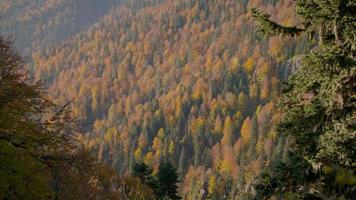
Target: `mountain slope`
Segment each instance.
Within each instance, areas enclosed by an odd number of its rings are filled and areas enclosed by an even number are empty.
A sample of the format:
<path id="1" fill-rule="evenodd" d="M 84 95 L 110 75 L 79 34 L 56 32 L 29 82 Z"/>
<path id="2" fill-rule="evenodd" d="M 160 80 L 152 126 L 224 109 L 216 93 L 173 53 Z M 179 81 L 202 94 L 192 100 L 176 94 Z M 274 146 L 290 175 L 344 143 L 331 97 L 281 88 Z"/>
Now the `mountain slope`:
<path id="1" fill-rule="evenodd" d="M 45 48 L 72 36 L 73 35 L 89 27 L 93 24 L 99 21 L 100 18 L 108 13 L 110 8 L 114 7 L 120 3 L 120 0 L 107 0 L 103 1 L 91 0 L 53 0 L 45 1 L 41 0 L 21 1 L 5 0 L 0 2 L 0 12 L 1 20 L 0 31 L 6 35 L 10 35 L 15 38 L 16 45 L 22 52 L 29 53 L 31 48 Z"/>
<path id="2" fill-rule="evenodd" d="M 61 105 L 71 101 L 73 113 L 81 121 L 83 134 L 81 138 L 98 157 L 110 164 L 122 174 L 127 173 L 135 161 L 143 160 L 157 170 L 160 161 L 168 159 L 178 167 L 184 182 L 182 190 L 186 199 L 201 198 L 208 196 L 213 199 L 239 195 L 253 182 L 253 178 L 267 162 L 283 155 L 284 138 L 276 136 L 274 125 L 280 118 L 280 114 L 275 109 L 279 91 L 278 67 L 303 48 L 290 39 L 273 38 L 261 40 L 255 35 L 253 22 L 248 12 L 250 7 L 257 6 L 270 13 L 279 14 L 274 19 L 287 25 L 298 22 L 291 14 L 294 6 L 291 0 L 271 1 L 252 0 L 248 1 L 222 0 L 218 1 L 189 0 L 141 1 L 131 1 L 114 9 L 95 25 L 46 51 L 40 51 L 32 53 L 33 63 L 31 67 L 34 78 L 44 80 L 49 87 L 49 92 Z"/>

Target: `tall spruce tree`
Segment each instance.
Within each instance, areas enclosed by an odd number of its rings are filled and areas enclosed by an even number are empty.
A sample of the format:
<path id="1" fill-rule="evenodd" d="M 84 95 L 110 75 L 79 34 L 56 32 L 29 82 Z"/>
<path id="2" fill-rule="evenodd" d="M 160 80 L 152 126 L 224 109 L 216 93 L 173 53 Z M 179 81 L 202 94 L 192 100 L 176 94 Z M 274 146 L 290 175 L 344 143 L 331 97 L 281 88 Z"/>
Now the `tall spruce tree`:
<path id="1" fill-rule="evenodd" d="M 143 162 L 140 162 L 135 164 L 133 168 L 133 175 L 139 178 L 142 182 L 150 187 L 154 191 L 156 199 L 162 200 L 165 199 L 170 199 L 174 200 L 181 199 L 178 193 L 178 188 L 177 184 L 179 184 L 178 173 L 175 167 L 169 162 L 161 162 L 157 174 L 153 175 L 152 173 L 152 169 Z"/>
<path id="2" fill-rule="evenodd" d="M 153 170 L 143 162 L 139 162 L 135 164 L 133 168 L 133 176 L 138 177 L 142 182 L 143 183 L 149 186 L 153 189 L 155 189 L 157 185 L 155 178 L 152 175 Z"/>
<path id="3" fill-rule="evenodd" d="M 177 170 L 176 169 L 171 163 L 167 162 L 160 164 L 159 169 L 157 176 L 158 185 L 157 192 L 157 198 L 160 199 L 168 199 L 177 200 L 181 199 L 181 198 L 178 193 L 178 188 L 177 184 L 179 183 L 178 174 Z"/>
<path id="4" fill-rule="evenodd" d="M 288 161 L 280 161 L 270 166 L 270 169 L 262 173 L 255 186 L 257 199 L 267 199 L 274 197 L 281 199 L 353 199 L 356 195 L 356 135 L 355 126 L 356 116 L 355 112 L 356 84 L 355 52 L 356 32 L 356 2 L 352 0 L 296 0 L 296 12 L 301 20 L 301 24 L 294 27 L 286 27 L 270 20 L 270 16 L 255 8 L 252 9 L 252 14 L 258 25 L 257 31 L 260 36 L 283 35 L 288 35 L 308 38 L 311 48 L 310 52 L 302 56 L 302 61 L 296 72 L 290 78 L 283 88 L 283 99 L 281 103 L 281 109 L 284 115 L 283 119 L 278 126 L 277 130 L 281 137 L 289 137 L 291 142 Z"/>
<path id="5" fill-rule="evenodd" d="M 152 173 L 152 169 L 151 169 L 143 162 L 139 162 L 135 164 L 133 168 L 133 175 L 141 179 L 142 181 L 142 182 L 146 183 L 151 179 Z"/>

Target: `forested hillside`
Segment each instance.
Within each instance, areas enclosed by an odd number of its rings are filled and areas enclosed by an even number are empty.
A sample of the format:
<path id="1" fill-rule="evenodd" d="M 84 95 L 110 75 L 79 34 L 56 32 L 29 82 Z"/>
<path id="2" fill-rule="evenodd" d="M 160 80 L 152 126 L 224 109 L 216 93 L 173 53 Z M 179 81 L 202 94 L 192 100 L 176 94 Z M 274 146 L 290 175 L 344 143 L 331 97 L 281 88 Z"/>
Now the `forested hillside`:
<path id="1" fill-rule="evenodd" d="M 1 0 L 0 8 L 0 199 L 181 199 L 281 199 L 285 200 L 308 199 L 353 199 L 356 194 L 355 148 L 356 144 L 355 115 L 355 37 L 356 3 L 351 0 L 113 0 Z M 7 36 L 15 38 L 16 51 L 13 42 Z M 26 57 L 22 58 L 17 51 Z"/>
<path id="2" fill-rule="evenodd" d="M 51 102 L 42 87 L 37 83 L 31 84 L 26 73 L 23 69 L 24 63 L 22 59 L 14 49 L 13 42 L 0 36 L 0 153 L 0 199 L 19 200 L 38 200 L 59 199 L 72 200 L 121 199 L 154 199 L 153 190 L 134 177 L 118 177 L 116 172 L 90 155 L 89 151 L 76 139 L 77 131 L 76 124 L 66 106 L 58 106 Z M 160 187 L 165 187 L 165 182 L 159 181 Z"/>
<path id="3" fill-rule="evenodd" d="M 50 93 L 61 105 L 71 101 L 73 113 L 81 121 L 83 134 L 81 138 L 100 159 L 110 164 L 122 174 L 128 173 L 135 162 L 142 160 L 157 170 L 160 160 L 169 160 L 177 166 L 183 180 L 182 190 L 186 198 L 196 198 L 200 195 L 208 195 L 214 197 L 241 194 L 250 185 L 253 178 L 270 160 L 283 156 L 285 141 L 279 139 L 274 130 L 274 125 L 280 118 L 280 114 L 275 110 L 279 92 L 279 68 L 298 51 L 302 49 L 302 45 L 297 45 L 292 39 L 275 37 L 268 39 L 259 39 L 255 33 L 254 23 L 248 11 L 253 5 L 274 14 L 274 19 L 286 25 L 298 23 L 293 14 L 293 2 L 288 0 L 278 1 L 236 1 L 232 0 L 216 1 L 171 1 L 151 5 L 140 5 L 136 2 L 118 7 L 103 18 L 101 22 L 61 44 L 40 53 L 35 51 L 32 55 L 34 64 L 30 67 L 35 78 L 43 80 L 48 84 Z"/>
<path id="4" fill-rule="evenodd" d="M 0 3 L 0 32 L 6 35 L 10 35 L 16 39 L 16 46 L 20 49 L 22 53 L 30 53 L 33 48 L 37 50 L 49 47 L 82 31 L 89 27 L 94 23 L 99 21 L 101 17 L 107 14 L 111 7 L 118 5 L 121 1 L 119 0 L 107 0 L 103 1 L 91 0 L 49 0 L 45 1 L 41 0 L 28 0 L 24 1 L 10 0 L 2 0 Z"/>
<path id="5" fill-rule="evenodd" d="M 13 35 L 19 52 L 31 57 L 28 66 L 31 79 L 41 80 L 48 89 L 48 93 L 58 105 L 69 105 L 73 117 L 79 121 L 81 135 L 77 137 L 95 157 L 111 166 L 122 177 L 129 177 L 118 182 L 120 189 L 124 184 L 139 186 L 143 196 L 153 198 L 164 197 L 162 190 L 168 185 L 174 185 L 171 195 L 175 198 L 192 199 L 320 199 L 337 198 L 352 199 L 355 193 L 355 123 L 354 104 L 355 72 L 355 3 L 350 0 L 297 0 L 58 0 L 1 0 L 0 5 L 0 34 Z M 116 174 L 99 166 L 105 179 Z M 167 173 L 171 174 L 175 179 L 163 185 Z M 286 81 L 291 73 L 296 73 L 283 87 L 281 81 Z M 131 175 L 138 176 L 146 185 L 137 182 Z M 175 194 L 175 184 L 179 182 L 179 195 Z M 178 169 L 179 181 L 175 172 L 174 167 Z M 102 188 L 96 188 L 101 195 Z M 3 121 L 7 113 L 3 111 Z M 52 195 L 49 189 L 45 194 Z"/>

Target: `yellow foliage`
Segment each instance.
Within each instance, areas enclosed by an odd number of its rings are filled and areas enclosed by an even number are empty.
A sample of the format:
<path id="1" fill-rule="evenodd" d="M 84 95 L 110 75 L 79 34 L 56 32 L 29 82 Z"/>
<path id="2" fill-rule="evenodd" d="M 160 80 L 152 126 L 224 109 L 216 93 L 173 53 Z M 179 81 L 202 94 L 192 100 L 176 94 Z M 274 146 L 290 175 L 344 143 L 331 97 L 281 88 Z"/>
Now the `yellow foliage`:
<path id="1" fill-rule="evenodd" d="M 270 65 L 266 62 L 259 68 L 259 74 L 264 77 L 268 76 L 268 73 L 269 75 L 271 69 Z"/>
<path id="2" fill-rule="evenodd" d="M 230 173 L 232 167 L 232 163 L 229 161 L 232 161 L 228 159 L 224 159 L 221 165 L 221 167 L 220 171 L 223 173 Z"/>
<path id="3" fill-rule="evenodd" d="M 249 92 L 249 96 L 252 98 L 257 98 L 258 96 L 258 88 L 257 84 L 253 83 L 254 84 L 250 84 L 249 88 L 250 88 Z"/>
<path id="4" fill-rule="evenodd" d="M 174 116 L 172 115 L 170 115 L 169 118 L 168 123 L 170 126 L 174 126 L 176 122 L 176 120 Z"/>
<path id="5" fill-rule="evenodd" d="M 221 141 L 221 142 L 223 146 L 226 145 L 231 145 L 232 141 L 232 135 L 233 127 L 232 122 L 230 117 L 228 116 L 225 120 L 223 132 L 223 137 Z"/>
<path id="6" fill-rule="evenodd" d="M 236 72 L 238 70 L 239 66 L 239 59 L 235 57 L 235 58 L 232 59 L 230 71 L 231 70 L 232 72 Z"/>
<path id="7" fill-rule="evenodd" d="M 214 125 L 214 127 L 213 132 L 216 133 L 220 133 L 222 130 L 223 126 L 222 121 L 219 115 L 216 117 L 216 119 Z"/>
<path id="8" fill-rule="evenodd" d="M 246 62 L 243 64 L 245 65 L 243 65 L 246 72 L 249 73 L 253 72 L 254 68 L 255 65 L 254 60 L 253 58 L 248 58 Z"/>
<path id="9" fill-rule="evenodd" d="M 167 61 L 169 65 L 175 65 L 175 56 L 174 55 L 170 55 Z"/>
<path id="10" fill-rule="evenodd" d="M 269 97 L 270 93 L 270 83 L 268 79 L 265 79 L 264 83 L 263 84 L 262 88 L 260 92 L 260 98 L 263 99 L 267 99 Z"/>
<path id="11" fill-rule="evenodd" d="M 132 51 L 134 47 L 134 43 L 131 41 L 129 42 L 128 42 L 126 46 L 125 51 Z"/>
<path id="12" fill-rule="evenodd" d="M 241 151 L 241 149 L 242 140 L 240 137 L 236 142 L 234 146 L 234 152 L 237 157 L 240 153 Z"/>
<path id="13" fill-rule="evenodd" d="M 149 55 L 152 51 L 152 46 L 150 42 L 148 41 L 146 41 L 143 46 L 144 53 L 145 55 Z"/>
<path id="14" fill-rule="evenodd" d="M 204 119 L 201 117 L 200 117 L 196 119 L 192 122 L 190 129 L 192 134 L 196 134 L 200 129 L 204 127 Z"/>
<path id="15" fill-rule="evenodd" d="M 264 147 L 264 141 L 263 137 L 259 137 L 258 141 L 256 145 L 256 151 L 258 155 Z"/>
<path id="16" fill-rule="evenodd" d="M 93 125 L 94 129 L 94 130 L 99 131 L 97 130 L 101 130 L 99 129 L 103 126 L 103 122 L 101 120 L 97 119 L 94 121 L 94 127 Z"/>
<path id="17" fill-rule="evenodd" d="M 235 123 L 236 126 L 238 122 L 239 124 L 240 119 L 241 121 L 242 115 L 240 111 L 237 111 L 233 117 L 233 120 Z"/>
<path id="18" fill-rule="evenodd" d="M 152 148 L 157 151 L 160 149 L 161 145 L 161 141 L 159 137 L 155 137 L 153 141 L 153 143 Z"/>
<path id="19" fill-rule="evenodd" d="M 147 143 L 147 139 L 146 139 L 144 134 L 142 133 L 141 133 L 138 139 L 138 146 L 142 148 L 146 146 Z"/>
<path id="20" fill-rule="evenodd" d="M 86 37 L 75 37 L 68 48 L 61 48 L 47 56 L 33 54 L 35 65 L 35 73 L 44 78 L 57 74 L 56 69 L 63 75 L 56 78 L 58 84 L 52 85 L 56 96 L 61 96 L 62 103 L 74 98 L 74 113 L 78 116 L 84 116 L 88 114 L 80 112 L 87 110 L 95 122 L 94 129 L 85 141 L 90 148 L 97 148 L 101 143 L 105 144 L 104 153 L 117 153 L 115 146 L 120 145 L 125 154 L 134 154 L 134 159 L 142 159 L 152 166 L 158 166 L 159 158 L 165 156 L 178 160 L 179 156 L 174 154 L 182 152 L 182 159 L 193 156 L 188 154 L 192 152 L 191 145 L 187 144 L 192 138 L 184 136 L 186 130 L 197 140 L 196 146 L 204 155 L 210 152 L 213 173 L 221 171 L 233 173 L 238 167 L 236 162 L 229 160 L 225 148 L 235 144 L 231 152 L 233 158 L 246 152 L 246 146 L 251 140 L 252 120 L 244 118 L 251 112 L 246 107 L 258 97 L 266 101 L 278 94 L 278 79 L 273 65 L 277 63 L 275 57 L 281 57 L 287 46 L 278 38 L 269 39 L 269 52 L 264 52 L 267 45 L 257 43 L 247 34 L 242 37 L 236 37 L 233 30 L 244 27 L 251 22 L 248 15 L 242 15 L 235 11 L 245 11 L 245 6 L 240 2 L 232 1 L 221 3 L 217 1 L 205 1 L 206 7 L 212 15 L 221 17 L 221 23 L 214 24 L 214 17 L 199 18 L 205 11 L 201 10 L 199 2 L 194 3 L 194 8 L 183 6 L 175 14 L 183 16 L 187 23 L 181 30 L 175 32 L 167 23 L 175 25 L 170 18 L 164 19 L 166 7 L 157 6 L 157 14 L 149 25 L 138 17 L 130 27 L 121 26 L 126 23 L 118 18 L 116 22 L 103 23 L 103 28 L 112 28 L 107 26 L 114 23 L 113 32 L 93 29 Z M 268 149 L 268 140 L 272 150 L 277 133 L 270 127 L 281 118 L 280 114 L 266 120 L 271 126 L 255 126 L 266 129 L 256 145 L 257 153 L 263 153 L 264 149 Z M 195 137 L 206 128 L 214 135 L 204 135 L 204 139 Z M 241 138 L 235 138 L 237 127 L 241 128 Z M 116 126 L 120 134 L 107 128 Z M 99 41 L 91 41 L 95 33 Z M 202 159 L 198 164 L 207 167 Z M 150 129 L 157 130 L 152 137 Z M 132 149 L 132 144 L 137 144 L 137 149 Z M 107 107 L 115 101 L 107 113 Z M 163 22 L 166 28 L 159 29 Z M 121 162 L 116 167 L 125 167 Z M 246 80 L 240 78 L 248 74 Z M 230 76 L 225 80 L 224 75 Z M 148 8 L 149 13 L 154 11 Z M 132 31 L 138 33 L 133 35 Z"/>
<path id="21" fill-rule="evenodd" d="M 241 129 L 240 133 L 241 132 L 242 141 L 244 145 L 248 143 L 249 143 L 249 142 L 251 135 L 251 120 L 248 116 L 244 121 L 242 125 Z"/>
<path id="22" fill-rule="evenodd" d="M 108 129 L 105 135 L 104 136 L 104 140 L 109 143 L 113 142 L 114 137 L 117 136 L 117 130 L 114 126 L 113 128 Z"/>
<path id="23" fill-rule="evenodd" d="M 199 90 L 197 89 L 196 88 L 192 94 L 192 98 L 193 100 L 197 100 L 201 99 L 202 95 L 202 92 Z"/>
<path id="24" fill-rule="evenodd" d="M 213 193 L 216 187 L 216 176 L 212 175 L 211 177 L 210 175 L 209 184 L 208 191 L 210 194 Z"/>
<path id="25" fill-rule="evenodd" d="M 135 160 L 141 160 L 142 155 L 142 151 L 140 147 L 139 148 L 138 147 L 134 153 Z"/>
<path id="26" fill-rule="evenodd" d="M 157 138 L 163 139 L 165 136 L 165 132 L 163 128 L 160 128 L 157 135 L 159 137 Z"/>
<path id="27" fill-rule="evenodd" d="M 210 54 L 208 54 L 206 61 L 205 66 L 209 68 L 212 66 L 213 62 L 213 56 Z"/>
<path id="28" fill-rule="evenodd" d="M 180 98 L 177 99 L 177 100 L 175 112 L 175 118 L 179 119 L 181 117 L 182 113 L 182 104 Z"/>
<path id="29" fill-rule="evenodd" d="M 148 152 L 143 160 L 146 165 L 152 166 L 153 160 L 153 153 L 152 152 Z"/>
<path id="30" fill-rule="evenodd" d="M 244 176 L 246 183 L 250 183 L 250 182 L 254 176 L 252 169 L 250 167 L 246 167 L 245 170 Z"/>
<path id="31" fill-rule="evenodd" d="M 203 94 L 206 89 L 205 81 L 203 79 L 199 79 L 195 84 L 193 89 L 192 98 L 194 100 L 198 100 L 202 98 L 203 96 Z"/>
<path id="32" fill-rule="evenodd" d="M 173 154 L 175 149 L 175 146 L 173 140 L 171 140 L 169 145 L 169 149 L 168 150 L 169 154 Z"/>
<path id="33" fill-rule="evenodd" d="M 282 24 L 285 26 L 293 26 L 294 22 L 293 23 L 293 19 L 289 18 L 287 18 L 283 20 Z"/>
<path id="34" fill-rule="evenodd" d="M 273 128 L 272 128 L 269 133 L 268 136 L 268 138 L 273 140 L 277 137 L 277 133 L 275 129 Z"/>

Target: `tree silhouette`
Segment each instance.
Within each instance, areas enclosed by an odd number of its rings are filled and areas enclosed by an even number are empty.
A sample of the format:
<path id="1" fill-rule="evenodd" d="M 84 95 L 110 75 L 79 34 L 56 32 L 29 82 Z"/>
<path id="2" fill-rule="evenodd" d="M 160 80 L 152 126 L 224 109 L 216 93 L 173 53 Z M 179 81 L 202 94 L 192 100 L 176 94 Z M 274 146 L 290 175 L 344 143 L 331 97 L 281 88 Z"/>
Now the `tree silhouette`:
<path id="1" fill-rule="evenodd" d="M 168 198 L 173 200 L 180 199 L 182 198 L 178 195 L 178 188 L 177 184 L 179 183 L 178 174 L 178 173 L 175 167 L 169 162 L 164 162 L 166 163 L 161 163 L 159 169 L 157 176 L 158 185 L 157 192 L 157 196 L 159 199 L 163 199 Z"/>

